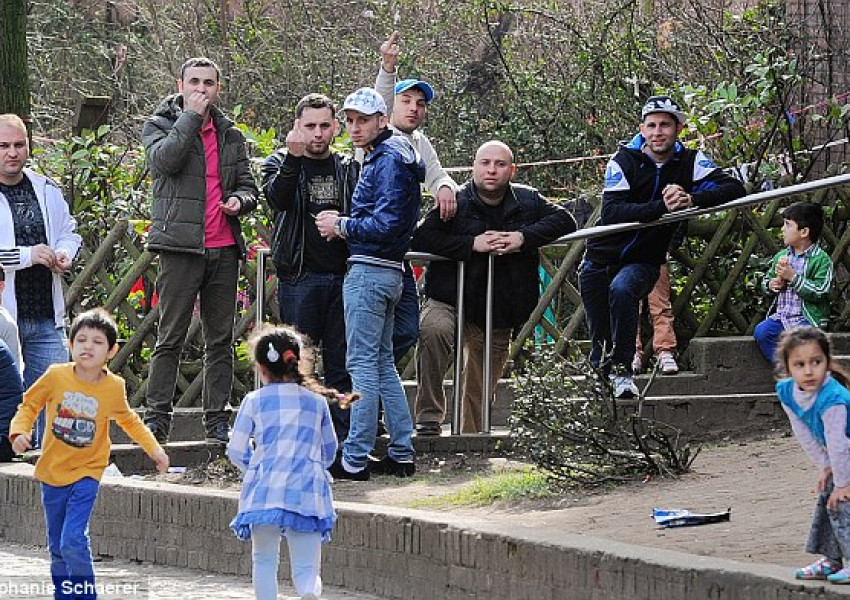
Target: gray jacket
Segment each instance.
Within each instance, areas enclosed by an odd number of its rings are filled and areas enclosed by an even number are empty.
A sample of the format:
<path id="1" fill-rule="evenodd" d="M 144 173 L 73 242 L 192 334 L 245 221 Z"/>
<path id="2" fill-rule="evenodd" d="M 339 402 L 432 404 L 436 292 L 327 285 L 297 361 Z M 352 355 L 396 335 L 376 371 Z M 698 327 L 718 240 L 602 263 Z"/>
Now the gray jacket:
<path id="1" fill-rule="evenodd" d="M 147 248 L 151 251 L 167 251 L 203 254 L 206 195 L 206 162 L 200 132 L 203 121 L 201 115 L 193 111 L 184 111 L 182 95 L 176 94 L 165 99 L 153 116 L 144 123 L 142 134 L 147 159 L 154 181 L 153 186 L 152 223 L 148 236 Z M 224 199 L 236 195 L 242 202 L 241 215 L 256 209 L 258 191 L 251 172 L 243 135 L 219 109 L 213 105 L 211 114 L 218 135 L 219 169 Z M 234 216 L 226 216 L 243 258 L 245 254 L 245 245 L 238 218 Z"/>

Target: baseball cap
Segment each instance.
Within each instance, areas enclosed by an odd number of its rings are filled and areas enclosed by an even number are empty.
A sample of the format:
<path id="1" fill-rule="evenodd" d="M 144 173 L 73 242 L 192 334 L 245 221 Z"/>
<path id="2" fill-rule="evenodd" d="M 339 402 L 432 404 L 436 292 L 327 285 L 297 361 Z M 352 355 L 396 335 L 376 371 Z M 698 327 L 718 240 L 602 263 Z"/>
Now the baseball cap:
<path id="1" fill-rule="evenodd" d="M 395 86 L 395 94 L 397 95 L 412 88 L 418 88 L 425 94 L 425 102 L 429 104 L 434 99 L 435 94 L 431 85 L 426 82 L 413 78 L 398 81 Z"/>
<path id="2" fill-rule="evenodd" d="M 387 114 L 387 109 L 386 104 L 380 94 L 374 88 L 365 87 L 359 89 L 347 96 L 342 107 L 342 111 L 354 110 L 365 115 L 371 115 L 376 113 Z"/>
<path id="3" fill-rule="evenodd" d="M 674 116 L 681 125 L 686 121 L 686 116 L 679 106 L 670 96 L 665 95 L 651 96 L 642 108 L 641 117 L 643 121 L 647 115 L 660 112 L 668 113 Z"/>

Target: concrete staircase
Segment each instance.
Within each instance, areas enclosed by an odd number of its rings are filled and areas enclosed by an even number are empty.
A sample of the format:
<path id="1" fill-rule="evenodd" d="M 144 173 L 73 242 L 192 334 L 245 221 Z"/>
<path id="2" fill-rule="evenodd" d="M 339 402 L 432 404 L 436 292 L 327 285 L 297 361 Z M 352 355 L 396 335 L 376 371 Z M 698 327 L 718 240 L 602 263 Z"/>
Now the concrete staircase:
<path id="1" fill-rule="evenodd" d="M 679 430 L 685 440 L 701 440 L 753 433 L 786 426 L 787 420 L 773 392 L 775 379 L 772 370 L 749 337 L 695 338 L 679 361 L 681 370 L 677 375 L 656 377 L 643 400 L 643 415 L 665 423 Z M 417 452 L 436 452 L 491 451 L 504 441 L 509 414 L 514 398 L 507 380 L 501 380 L 491 416 L 493 428 L 492 435 L 450 437 L 448 422 L 440 438 L 416 438 Z M 174 412 L 171 440 L 175 451 L 219 455 L 220 451 L 195 448 L 194 443 L 203 446 L 204 432 L 201 409 L 178 409 Z M 830 339 L 838 362 L 850 366 L 850 334 L 832 334 Z M 130 442 L 122 430 L 113 424 L 112 439 L 118 445 Z M 416 381 L 405 381 L 404 385 L 412 408 L 416 390 Z M 627 412 L 636 410 L 640 401 L 635 399 L 617 403 Z M 640 388 L 645 390 L 650 375 L 639 375 L 636 379 Z M 446 396 L 451 399 L 452 383 L 446 380 Z M 118 447 L 116 453 L 130 452 Z"/>

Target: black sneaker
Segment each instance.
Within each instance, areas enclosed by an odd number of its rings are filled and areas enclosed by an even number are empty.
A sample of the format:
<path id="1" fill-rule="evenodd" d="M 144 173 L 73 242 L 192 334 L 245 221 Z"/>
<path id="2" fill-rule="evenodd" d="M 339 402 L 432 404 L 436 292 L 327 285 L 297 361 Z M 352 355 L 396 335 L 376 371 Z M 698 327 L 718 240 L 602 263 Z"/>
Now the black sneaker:
<path id="1" fill-rule="evenodd" d="M 370 467 L 372 462 L 367 462 L 367 466 L 363 469 L 357 472 L 350 472 L 345 469 L 342 464 L 342 460 L 339 455 L 328 469 L 329 472 L 335 480 L 369 481 L 371 475 L 371 471 Z"/>
<path id="2" fill-rule="evenodd" d="M 382 459 L 378 460 L 373 459 L 370 461 L 372 473 L 383 475 L 393 475 L 401 478 L 414 476 L 416 470 L 414 461 L 406 462 L 400 462 L 393 459 L 388 455 Z"/>
<path id="3" fill-rule="evenodd" d="M 436 422 L 423 422 L 416 425 L 416 435 L 422 437 L 436 437 L 440 436 L 442 432 L 442 428 L 440 424 Z"/>
<path id="4" fill-rule="evenodd" d="M 221 422 L 214 425 L 207 431 L 205 441 L 209 443 L 227 445 L 229 441 L 229 428 L 227 422 Z"/>
<path id="5" fill-rule="evenodd" d="M 149 422 L 145 424 L 159 444 L 164 444 L 168 442 L 170 426 L 157 422 Z"/>

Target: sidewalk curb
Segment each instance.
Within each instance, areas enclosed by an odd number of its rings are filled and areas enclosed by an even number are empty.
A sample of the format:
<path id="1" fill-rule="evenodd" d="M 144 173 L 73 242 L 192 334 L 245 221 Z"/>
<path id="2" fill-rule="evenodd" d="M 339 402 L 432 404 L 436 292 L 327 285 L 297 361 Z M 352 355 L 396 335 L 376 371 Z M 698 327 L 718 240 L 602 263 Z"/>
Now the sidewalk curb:
<path id="1" fill-rule="evenodd" d="M 340 517 L 332 540 L 323 553 L 323 577 L 327 584 L 390 598 L 421 600 L 489 598 L 493 600 L 587 598 L 634 600 L 787 600 L 849 598 L 850 590 L 790 580 L 787 567 L 751 564 L 624 544 L 598 538 L 531 528 L 518 528 L 508 535 L 488 520 L 408 509 L 340 502 L 336 504 Z M 250 575 L 250 546 L 237 540 L 226 527 L 236 511 L 238 496 L 235 492 L 144 481 L 106 479 L 91 522 L 92 545 L 94 554 L 222 573 Z M 23 544 L 43 545 L 44 532 L 39 483 L 33 478 L 30 464 L 0 465 L 0 539 Z M 283 552 L 282 568 L 289 569 Z"/>

